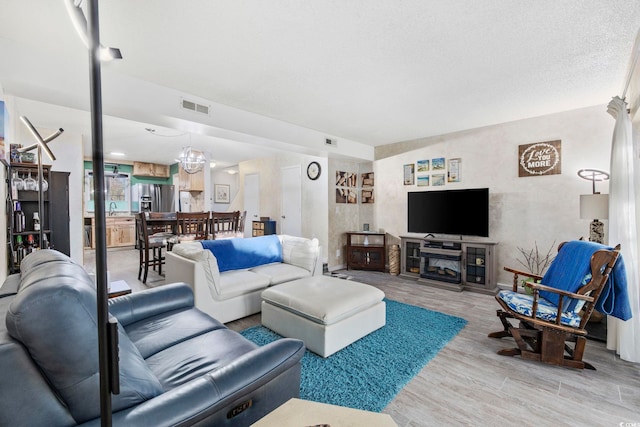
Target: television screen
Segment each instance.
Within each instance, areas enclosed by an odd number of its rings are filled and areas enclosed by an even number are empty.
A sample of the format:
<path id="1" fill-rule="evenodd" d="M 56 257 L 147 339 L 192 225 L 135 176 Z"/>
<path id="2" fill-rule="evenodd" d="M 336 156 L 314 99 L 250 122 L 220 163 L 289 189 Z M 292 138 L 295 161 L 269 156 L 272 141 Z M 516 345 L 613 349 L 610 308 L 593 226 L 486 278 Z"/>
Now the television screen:
<path id="1" fill-rule="evenodd" d="M 408 192 L 408 232 L 487 237 L 489 236 L 489 188 L 473 189 Z"/>

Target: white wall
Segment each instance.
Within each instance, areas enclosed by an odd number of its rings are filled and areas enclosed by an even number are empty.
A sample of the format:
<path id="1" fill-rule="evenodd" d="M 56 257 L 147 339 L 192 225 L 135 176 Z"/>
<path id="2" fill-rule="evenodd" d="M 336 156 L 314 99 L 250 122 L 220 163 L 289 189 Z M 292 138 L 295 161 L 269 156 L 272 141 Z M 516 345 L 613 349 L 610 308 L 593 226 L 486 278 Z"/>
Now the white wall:
<path id="1" fill-rule="evenodd" d="M 354 160 L 336 159 L 330 159 L 328 170 L 328 184 L 327 192 L 329 213 L 329 226 L 328 269 L 332 271 L 346 267 L 346 256 L 345 252 L 346 242 L 346 232 L 363 230 L 364 223 L 368 223 L 371 231 L 378 231 L 379 229 L 374 217 L 375 205 L 378 201 L 380 196 L 377 184 L 379 177 L 375 176 L 374 193 L 376 200 L 375 204 L 361 204 L 361 174 L 365 172 L 371 172 L 373 167 L 372 162 L 366 162 L 362 163 Z M 336 203 L 336 172 L 349 172 L 357 174 L 358 182 L 356 189 L 358 196 L 358 204 Z"/>
<path id="2" fill-rule="evenodd" d="M 566 240 L 588 236 L 589 220 L 581 220 L 579 216 L 579 194 L 591 194 L 591 182 L 578 178 L 577 171 L 582 168 L 609 169 L 610 150 L 614 120 L 606 113 L 606 104 L 592 107 L 440 136 L 405 142 L 380 148 L 374 163 L 376 186 L 375 221 L 377 228 L 383 228 L 394 238 L 407 234 L 407 192 L 434 189 L 430 187 L 403 186 L 403 165 L 437 157 L 461 158 L 461 182 L 447 184 L 436 189 L 477 188 L 487 186 L 490 190 L 490 239 L 498 241 L 498 279 L 500 283 L 510 283 L 511 277 L 502 271 L 503 266 L 521 267 L 515 260 L 519 247 L 530 248 L 536 243 L 542 250 Z M 557 175 L 518 178 L 518 145 L 561 139 L 561 174 Z M 608 194 L 608 183 L 597 183 L 597 191 Z M 461 217 L 474 214 L 472 208 L 460 213 Z"/>
<path id="3" fill-rule="evenodd" d="M 239 190 L 235 198 L 232 210 L 243 210 L 244 196 L 243 185 L 246 174 L 258 173 L 260 177 L 260 216 L 268 217 L 277 221 L 276 230 L 280 233 L 281 200 L 280 183 L 280 172 L 283 167 L 298 165 L 301 167 L 302 190 L 302 237 L 313 238 L 318 238 L 323 252 L 323 262 L 327 259 L 329 225 L 328 214 L 329 209 L 326 195 L 329 181 L 332 179 L 327 171 L 327 159 L 294 153 L 244 162 L 239 164 Z M 312 161 L 317 161 L 321 166 L 321 177 L 315 181 L 307 178 L 306 171 L 307 165 Z"/>
<path id="4" fill-rule="evenodd" d="M 224 170 L 217 170 L 213 168 L 210 173 L 211 185 L 211 190 L 209 200 L 209 210 L 219 212 L 235 211 L 241 209 L 231 208 L 238 205 L 237 195 L 239 190 L 239 174 L 230 174 Z M 215 185 L 219 184 L 229 185 L 230 189 L 230 203 L 223 204 L 221 203 L 215 203 L 214 198 Z M 243 204 L 240 201 L 240 206 Z"/>
<path id="5" fill-rule="evenodd" d="M 84 231 L 83 218 L 83 182 L 84 178 L 83 161 L 83 148 L 81 135 L 65 132 L 50 143 L 50 147 L 57 160 L 51 161 L 46 155 L 42 163 L 51 165 L 53 171 L 61 171 L 70 172 L 69 181 L 70 240 L 70 256 L 77 263 L 83 264 L 83 235 Z M 26 146 L 35 143 L 33 136 L 19 118 L 21 113 L 13 108 L 13 97 L 7 97 L 6 105 L 10 113 L 5 125 L 9 130 L 9 135 L 12 135 L 12 139 Z M 58 129 L 48 129 L 39 127 L 37 121 L 30 120 L 44 139 L 53 133 Z M 4 243 L 6 248 L 6 236 L 3 235 Z"/>

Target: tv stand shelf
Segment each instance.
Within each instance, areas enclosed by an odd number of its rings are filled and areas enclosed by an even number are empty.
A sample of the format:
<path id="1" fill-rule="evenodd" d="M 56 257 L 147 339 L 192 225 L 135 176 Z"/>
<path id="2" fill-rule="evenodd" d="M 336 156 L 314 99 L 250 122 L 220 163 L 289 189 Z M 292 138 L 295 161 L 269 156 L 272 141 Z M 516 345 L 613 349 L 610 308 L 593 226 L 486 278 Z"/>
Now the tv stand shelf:
<path id="1" fill-rule="evenodd" d="M 469 291 L 495 295 L 498 289 L 497 284 L 496 252 L 497 242 L 484 239 L 476 239 L 468 238 L 456 239 L 452 238 L 401 236 L 401 276 L 416 279 L 419 283 L 440 288 L 458 291 Z"/>

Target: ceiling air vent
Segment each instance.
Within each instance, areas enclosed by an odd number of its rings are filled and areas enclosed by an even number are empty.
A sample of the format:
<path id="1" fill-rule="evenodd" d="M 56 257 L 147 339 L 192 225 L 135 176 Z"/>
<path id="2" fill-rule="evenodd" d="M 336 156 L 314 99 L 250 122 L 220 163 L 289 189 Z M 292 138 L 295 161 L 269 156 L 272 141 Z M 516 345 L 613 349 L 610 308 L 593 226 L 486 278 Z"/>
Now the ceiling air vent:
<path id="1" fill-rule="evenodd" d="M 200 104 L 197 103 L 183 98 L 182 100 L 181 98 L 181 107 L 187 110 L 200 113 L 207 115 L 209 115 L 209 106 Z"/>

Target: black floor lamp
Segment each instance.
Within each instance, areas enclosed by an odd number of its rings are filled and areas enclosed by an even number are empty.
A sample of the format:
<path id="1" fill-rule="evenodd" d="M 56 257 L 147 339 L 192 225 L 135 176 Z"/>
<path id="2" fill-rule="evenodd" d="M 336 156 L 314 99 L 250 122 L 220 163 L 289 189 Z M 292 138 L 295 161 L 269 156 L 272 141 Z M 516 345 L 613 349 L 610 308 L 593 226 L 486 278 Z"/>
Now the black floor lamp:
<path id="1" fill-rule="evenodd" d="M 103 427 L 111 426 L 112 417 L 111 394 L 119 394 L 117 346 L 117 324 L 109 321 L 108 306 L 107 259 L 105 213 L 105 197 L 95 197 L 95 241 L 98 331 L 100 378 L 100 401 L 101 423 Z M 83 0 L 65 0 L 65 4 L 74 25 L 80 37 L 89 49 L 89 60 L 91 107 L 92 151 L 94 195 L 105 195 L 103 144 L 101 76 L 100 61 L 104 59 L 122 59 L 119 49 L 101 47 L 99 36 L 99 23 L 98 0 L 87 0 L 88 22 L 81 8 Z"/>

